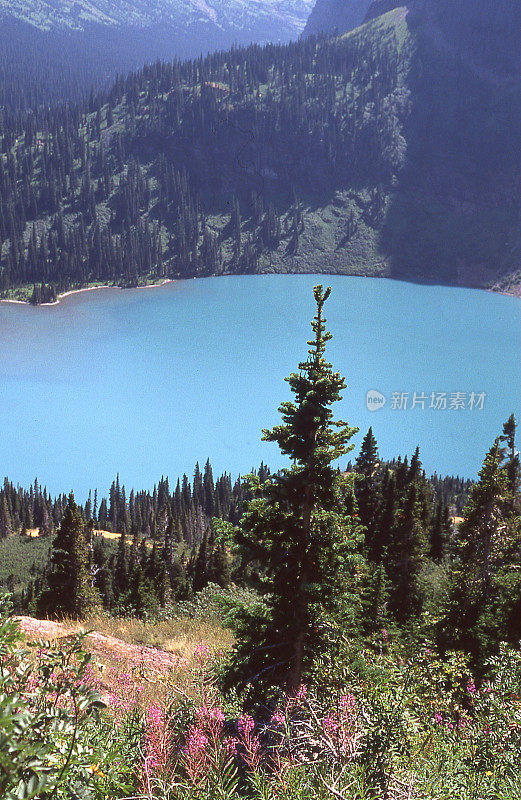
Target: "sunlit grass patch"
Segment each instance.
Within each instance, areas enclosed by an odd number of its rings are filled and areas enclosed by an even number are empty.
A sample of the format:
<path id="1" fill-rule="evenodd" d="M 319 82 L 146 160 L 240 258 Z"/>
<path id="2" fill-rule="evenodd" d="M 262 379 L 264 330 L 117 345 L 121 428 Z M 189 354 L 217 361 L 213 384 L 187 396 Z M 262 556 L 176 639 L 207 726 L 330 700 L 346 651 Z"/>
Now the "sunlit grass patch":
<path id="1" fill-rule="evenodd" d="M 89 632 L 84 645 L 93 655 L 92 678 L 110 706 L 126 711 L 131 707 L 144 708 L 152 702 L 177 696 L 194 697 L 199 693 L 193 676 L 199 671 L 199 652 L 203 643 L 209 659 L 214 660 L 231 647 L 232 634 L 213 618 L 206 620 L 183 618 L 157 622 L 128 618 L 117 618 L 101 614 L 92 616 L 81 622 L 73 619 L 65 619 L 59 622 L 21 617 L 21 626 L 27 641 L 43 639 L 57 646 L 65 640 L 80 632 Z"/>

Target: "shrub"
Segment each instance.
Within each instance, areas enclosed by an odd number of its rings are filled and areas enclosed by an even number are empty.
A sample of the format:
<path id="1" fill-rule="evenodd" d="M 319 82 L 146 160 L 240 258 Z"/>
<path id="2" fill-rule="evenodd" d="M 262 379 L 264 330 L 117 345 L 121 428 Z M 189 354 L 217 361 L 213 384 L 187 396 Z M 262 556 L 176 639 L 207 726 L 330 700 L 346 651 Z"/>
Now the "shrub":
<path id="1" fill-rule="evenodd" d="M 135 767 L 134 762 L 135 754 L 125 763 L 124 756 L 135 750 L 141 729 L 128 718 L 123 725 L 114 726 L 99 714 L 104 706 L 99 695 L 91 686 L 90 656 L 83 648 L 83 635 L 73 636 L 60 647 L 39 641 L 31 651 L 23 648 L 18 624 L 10 615 L 4 599 L 0 613 L 0 796 L 6 800 L 27 800 L 31 798 L 68 799 L 74 797 L 100 799 L 124 793 L 133 787 Z"/>

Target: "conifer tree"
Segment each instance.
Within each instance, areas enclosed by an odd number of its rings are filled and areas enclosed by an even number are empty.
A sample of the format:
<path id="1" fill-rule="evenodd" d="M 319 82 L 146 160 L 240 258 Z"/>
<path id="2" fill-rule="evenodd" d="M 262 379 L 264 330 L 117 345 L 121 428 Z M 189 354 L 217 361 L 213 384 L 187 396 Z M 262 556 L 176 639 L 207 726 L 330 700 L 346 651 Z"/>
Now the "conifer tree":
<path id="1" fill-rule="evenodd" d="M 114 588 L 115 592 L 118 597 L 127 590 L 128 582 L 128 563 L 126 537 L 124 530 L 119 536 L 118 545 L 118 549 L 115 563 L 114 576 Z"/>
<path id="2" fill-rule="evenodd" d="M 516 448 L 516 439 L 517 423 L 513 413 L 503 425 L 503 433 L 499 440 L 506 445 L 505 460 L 506 458 L 506 469 L 510 492 L 514 499 L 519 489 L 520 484 L 521 468 L 519 454 Z"/>
<path id="3" fill-rule="evenodd" d="M 467 506 L 464 511 L 464 519 L 456 529 L 454 566 L 447 614 L 443 624 L 442 641 L 445 645 L 469 651 L 479 666 L 493 650 L 500 638 L 509 638 L 508 633 L 520 634 L 521 626 L 510 617 L 506 609 L 515 605 L 514 595 L 520 596 L 521 587 L 517 578 L 517 571 L 520 565 L 519 538 L 521 531 L 521 520 L 515 509 L 515 504 L 511 489 L 512 484 L 507 465 L 503 465 L 503 452 L 498 438 L 484 460 L 478 481 L 472 488 Z M 501 627 L 506 623 L 506 631 Z"/>
<path id="4" fill-rule="evenodd" d="M 444 524 L 444 506 L 442 500 L 440 499 L 437 505 L 433 524 L 430 536 L 430 557 L 435 561 L 441 561 L 443 556 L 445 547 Z"/>
<path id="5" fill-rule="evenodd" d="M 417 583 L 425 553 L 425 533 L 421 523 L 421 509 L 418 497 L 418 486 L 413 480 L 407 489 L 402 506 L 398 511 L 394 525 L 391 531 L 391 538 L 386 555 L 387 569 L 391 583 L 391 590 L 390 605 L 397 618 L 401 622 L 406 622 L 419 610 L 420 600 Z"/>
<path id="6" fill-rule="evenodd" d="M 214 495 L 215 491 L 212 470 L 209 459 L 206 462 L 203 480 L 204 500 L 204 508 L 206 516 L 212 517 L 214 513 L 215 509 Z"/>
<path id="7" fill-rule="evenodd" d="M 102 597 L 105 608 L 109 609 L 112 607 L 114 599 L 113 594 L 113 577 L 108 565 L 105 545 L 102 537 L 99 537 L 94 547 L 93 560 L 95 567 L 95 579 L 94 584 Z"/>
<path id="8" fill-rule="evenodd" d="M 361 523 L 366 529 L 365 536 L 366 546 L 370 557 L 375 555 L 376 547 L 375 539 L 377 531 L 377 517 L 380 500 L 379 486 L 377 478 L 377 471 L 379 466 L 377 442 L 370 427 L 363 441 L 360 453 L 355 463 L 356 478 L 355 483 L 355 491 Z"/>
<path id="9" fill-rule="evenodd" d="M 194 564 L 193 581 L 193 591 L 196 592 L 200 591 L 208 582 L 209 547 L 209 543 L 208 530 L 205 530 Z"/>
<path id="10" fill-rule="evenodd" d="M 6 495 L 3 491 L 0 501 L 0 540 L 9 537 L 12 533 L 12 522 Z"/>
<path id="11" fill-rule="evenodd" d="M 457 546 L 463 573 L 459 575 L 475 599 L 486 600 L 491 590 L 494 564 L 500 559 L 505 543 L 505 536 L 509 521 L 509 484 L 506 468 L 501 466 L 502 458 L 498 439 L 486 456 L 482 469 L 479 474 L 479 481 L 472 489 L 468 505 L 464 513 L 464 520 L 458 527 Z"/>
<path id="12" fill-rule="evenodd" d="M 251 612 L 244 612 L 238 626 L 237 639 L 224 683 L 226 688 L 248 688 L 249 703 L 265 702 L 280 691 L 294 692 L 308 676 L 317 659 L 330 650 L 336 624 L 346 621 L 349 590 L 353 575 L 354 552 L 359 543 L 359 527 L 346 511 L 345 495 L 352 491 L 352 480 L 338 471 L 332 464 L 352 449 L 349 441 L 357 430 L 340 421 L 334 421 L 331 406 L 340 399 L 346 382 L 325 359 L 326 343 L 332 338 L 325 328 L 323 308 L 331 290 L 316 285 L 314 292 L 317 311 L 312 324 L 314 337 L 309 341 L 308 359 L 287 380 L 296 400 L 280 404 L 283 423 L 264 433 L 263 440 L 277 443 L 282 453 L 292 459 L 293 465 L 261 483 L 257 477 L 251 475 L 250 486 L 255 498 L 248 504 L 237 538 L 239 546 L 262 566 L 262 606 Z"/>
<path id="13" fill-rule="evenodd" d="M 125 598 L 124 606 L 133 610 L 136 614 L 140 615 L 144 612 L 149 613 L 154 613 L 157 609 L 157 600 L 153 585 L 145 577 L 139 563 L 135 568 L 130 576 L 129 583 L 129 590 Z"/>
<path id="14" fill-rule="evenodd" d="M 172 593 L 169 573 L 164 562 L 163 562 L 159 576 L 158 583 L 158 588 L 156 593 L 162 608 L 168 606 L 172 600 Z"/>
<path id="15" fill-rule="evenodd" d="M 94 607 L 99 603 L 99 598 L 93 586 L 89 570 L 89 553 L 86 540 L 85 527 L 82 515 L 71 492 L 59 530 L 53 542 L 50 567 L 47 577 L 48 590 L 41 597 L 41 607 L 44 612 L 53 616 L 63 616 L 68 615 L 81 620 Z"/>
<path id="16" fill-rule="evenodd" d="M 184 564 L 178 559 L 173 560 L 170 570 L 170 577 L 171 595 L 174 600 L 183 600 L 189 598 L 191 595 L 190 586 Z"/>
<path id="17" fill-rule="evenodd" d="M 384 477 L 382 485 L 382 495 L 381 506 L 379 510 L 377 523 L 375 525 L 375 533 L 374 538 L 368 549 L 368 556 L 370 560 L 378 564 L 381 562 L 385 550 L 391 540 L 391 536 L 395 523 L 397 510 L 396 483 L 394 474 L 388 469 Z"/>
<path id="18" fill-rule="evenodd" d="M 209 582 L 214 583 L 222 588 L 226 588 L 231 583 L 231 572 L 230 565 L 224 542 L 220 542 L 214 544 L 210 557 L 208 576 Z"/>
<path id="19" fill-rule="evenodd" d="M 368 577 L 367 586 L 364 593 L 363 604 L 363 618 L 364 628 L 366 633 L 380 633 L 383 628 L 388 628 L 391 624 L 389 613 L 389 581 L 383 564 L 374 567 Z"/>

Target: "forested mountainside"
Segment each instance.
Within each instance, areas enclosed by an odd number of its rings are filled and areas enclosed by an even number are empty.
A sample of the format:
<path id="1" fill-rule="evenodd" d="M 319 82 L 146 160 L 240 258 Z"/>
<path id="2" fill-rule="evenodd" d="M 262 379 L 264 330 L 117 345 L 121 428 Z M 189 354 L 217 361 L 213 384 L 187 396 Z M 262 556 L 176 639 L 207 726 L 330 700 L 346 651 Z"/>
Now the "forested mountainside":
<path id="1" fill-rule="evenodd" d="M 311 35 L 341 33 L 350 31 L 362 24 L 372 0 L 317 0 L 308 19 L 303 35 Z"/>
<path id="2" fill-rule="evenodd" d="M 519 56 L 521 6 L 464 0 L 454 10 L 449 0 L 427 0 L 394 9 L 349 34 L 329 40 L 311 37 L 288 45 L 249 46 L 182 63 L 156 64 L 118 80 L 109 91 L 91 97 L 87 108 L 71 107 L 25 115 L 4 113 L 1 123 L 0 216 L 2 290 L 45 282 L 44 293 L 96 280 L 134 284 L 144 278 L 256 272 L 331 272 L 385 276 L 475 286 L 515 283 L 519 262 L 521 92 Z"/>
<path id="3" fill-rule="evenodd" d="M 253 42 L 286 42 L 297 37 L 302 31 L 313 4 L 312 0 L 159 0 L 153 3 L 142 0 L 119 2 L 112 0 L 59 0 L 35 3 L 30 0 L 0 0 L 0 105 L 13 109 L 80 98 L 93 86 L 110 86 L 117 73 L 125 73 L 157 59 L 190 58 L 238 44 L 247 45 Z M 21 90 L 14 93 L 4 87 L 14 80 Z"/>

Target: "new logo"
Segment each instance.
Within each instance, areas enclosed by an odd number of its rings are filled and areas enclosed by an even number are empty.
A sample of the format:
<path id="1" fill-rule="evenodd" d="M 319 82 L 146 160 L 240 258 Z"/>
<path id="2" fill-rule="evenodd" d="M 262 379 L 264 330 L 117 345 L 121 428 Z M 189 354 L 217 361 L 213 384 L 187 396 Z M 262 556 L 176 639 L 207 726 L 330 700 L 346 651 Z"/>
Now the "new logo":
<path id="1" fill-rule="evenodd" d="M 387 400 L 385 396 L 380 392 L 376 390 L 368 390 L 366 397 L 366 405 L 368 410 L 372 412 L 382 409 L 385 405 Z"/>

